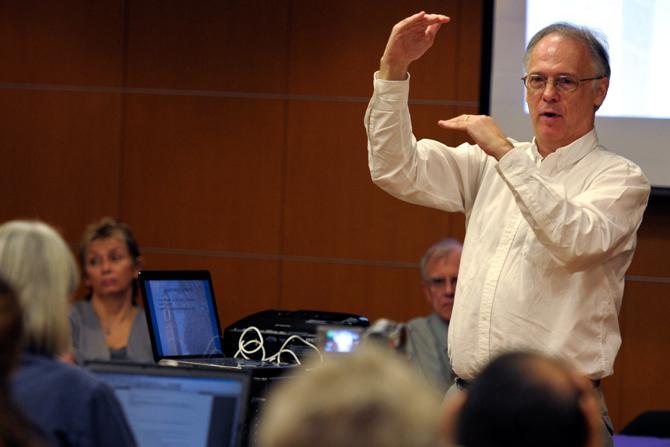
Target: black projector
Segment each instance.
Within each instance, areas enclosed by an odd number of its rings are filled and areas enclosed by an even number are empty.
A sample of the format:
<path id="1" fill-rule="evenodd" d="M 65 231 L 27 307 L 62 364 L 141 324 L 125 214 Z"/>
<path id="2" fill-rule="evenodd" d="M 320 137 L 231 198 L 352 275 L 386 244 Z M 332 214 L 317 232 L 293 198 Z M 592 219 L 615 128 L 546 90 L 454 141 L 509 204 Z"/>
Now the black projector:
<path id="1" fill-rule="evenodd" d="M 285 343 L 291 336 L 296 336 L 316 346 L 319 344 L 318 335 L 318 327 L 323 326 L 359 327 L 364 328 L 369 326 L 368 318 L 356 314 L 309 310 L 286 311 L 282 310 L 266 310 L 248 316 L 236 322 L 225 328 L 223 336 L 223 344 L 224 354 L 230 357 L 235 356 L 239 349 L 239 340 L 245 330 L 250 327 L 256 327 L 263 338 L 263 345 L 266 358 L 274 355 L 286 344 L 283 349 L 290 349 L 301 361 L 307 354 L 314 352 L 312 348 L 296 337 Z M 244 336 L 243 342 L 259 339 L 256 331 L 248 330 Z M 262 360 L 263 351 L 259 350 L 252 354 L 247 354 L 248 357 L 257 360 Z M 283 353 L 280 359 L 283 363 L 292 361 L 291 354 Z M 248 343 L 246 350 L 254 350 L 256 344 Z"/>

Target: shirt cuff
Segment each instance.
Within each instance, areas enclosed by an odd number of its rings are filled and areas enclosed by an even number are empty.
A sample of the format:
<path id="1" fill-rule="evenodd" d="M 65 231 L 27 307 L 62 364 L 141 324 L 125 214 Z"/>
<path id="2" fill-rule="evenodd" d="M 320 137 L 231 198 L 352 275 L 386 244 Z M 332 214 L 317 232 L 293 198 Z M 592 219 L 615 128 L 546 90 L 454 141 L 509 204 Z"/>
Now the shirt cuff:
<path id="1" fill-rule="evenodd" d="M 509 183 L 515 186 L 520 185 L 525 182 L 528 176 L 534 171 L 536 167 L 532 160 L 525 151 L 521 148 L 522 144 L 513 142 L 514 148 L 506 153 L 498 162 L 496 168 L 502 177 Z"/>
<path id="2" fill-rule="evenodd" d="M 407 107 L 409 92 L 409 84 L 410 76 L 408 72 L 407 79 L 398 81 L 396 80 L 388 80 L 378 79 L 379 70 L 374 73 L 374 96 L 376 97 L 375 106 L 376 110 L 389 111 L 394 111 L 401 110 Z"/>

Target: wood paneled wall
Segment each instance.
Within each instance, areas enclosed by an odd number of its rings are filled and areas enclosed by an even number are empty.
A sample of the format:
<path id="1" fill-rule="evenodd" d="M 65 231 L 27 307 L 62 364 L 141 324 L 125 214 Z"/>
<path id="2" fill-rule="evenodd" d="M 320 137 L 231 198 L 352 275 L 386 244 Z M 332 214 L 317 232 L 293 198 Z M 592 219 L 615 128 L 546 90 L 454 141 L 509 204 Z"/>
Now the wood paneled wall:
<path id="1" fill-rule="evenodd" d="M 58 227 L 73 245 L 86 224 L 107 214 L 121 217 L 133 227 L 142 246 L 147 268 L 207 268 L 213 273 L 224 326 L 258 310 L 312 308 L 362 313 L 370 317 L 403 320 L 429 311 L 419 289 L 418 259 L 431 243 L 445 236 L 464 237 L 463 217 L 402 203 L 377 189 L 369 179 L 363 116 L 372 87 L 372 78 L 392 24 L 417 10 L 442 11 L 453 17 L 430 52 L 412 67 L 412 105 L 415 133 L 457 145 L 465 136 L 439 129 L 435 121 L 462 113 L 478 112 L 483 1 L 463 0 L 343 0 L 339 2 L 235 0 L 116 0 L 43 2 L 36 0 L 0 1 L 0 101 L 0 189 L 4 191 L 0 219 L 40 218 Z M 669 334 L 668 267 L 659 260 L 670 242 L 665 233 L 666 209 L 647 214 L 622 313 L 624 341 L 615 376 L 606 382 L 606 393 L 618 428 L 644 408 L 669 407 L 670 390 L 663 380 L 670 370 L 666 346 Z"/>

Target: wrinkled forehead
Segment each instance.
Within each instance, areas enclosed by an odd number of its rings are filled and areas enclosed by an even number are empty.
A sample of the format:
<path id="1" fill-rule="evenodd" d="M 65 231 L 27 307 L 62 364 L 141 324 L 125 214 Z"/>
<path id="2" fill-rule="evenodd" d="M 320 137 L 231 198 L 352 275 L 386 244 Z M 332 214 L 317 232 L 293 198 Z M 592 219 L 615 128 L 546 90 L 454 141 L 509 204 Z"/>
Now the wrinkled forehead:
<path id="1" fill-rule="evenodd" d="M 563 71 L 566 73 L 575 73 L 585 71 L 594 66 L 587 45 L 579 39 L 557 33 L 552 33 L 542 38 L 532 49 L 529 54 L 527 62 L 526 71 L 531 72 L 545 70 L 552 70 Z"/>
<path id="2" fill-rule="evenodd" d="M 436 270 L 448 270 L 457 274 L 459 267 L 461 255 L 461 250 L 452 250 L 447 253 L 432 258 L 428 263 L 427 268 L 429 272 Z"/>

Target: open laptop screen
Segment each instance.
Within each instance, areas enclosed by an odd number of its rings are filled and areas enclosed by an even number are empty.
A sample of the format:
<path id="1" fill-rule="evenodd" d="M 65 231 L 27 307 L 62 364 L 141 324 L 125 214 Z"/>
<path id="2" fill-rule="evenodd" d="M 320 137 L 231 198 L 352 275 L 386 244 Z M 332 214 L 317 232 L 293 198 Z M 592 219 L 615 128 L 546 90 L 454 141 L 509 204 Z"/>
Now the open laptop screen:
<path id="1" fill-rule="evenodd" d="M 140 285 L 149 319 L 149 327 L 158 359 L 184 356 L 203 357 L 222 353 L 222 342 L 211 278 L 208 271 L 141 271 L 140 276 Z"/>
<path id="2" fill-rule="evenodd" d="M 243 372 L 213 371 L 168 367 L 93 362 L 86 365 L 90 370 L 112 387 L 124 410 L 128 421 L 140 447 L 168 446 L 177 447 L 239 446 L 244 422 L 249 389 L 249 376 Z"/>

